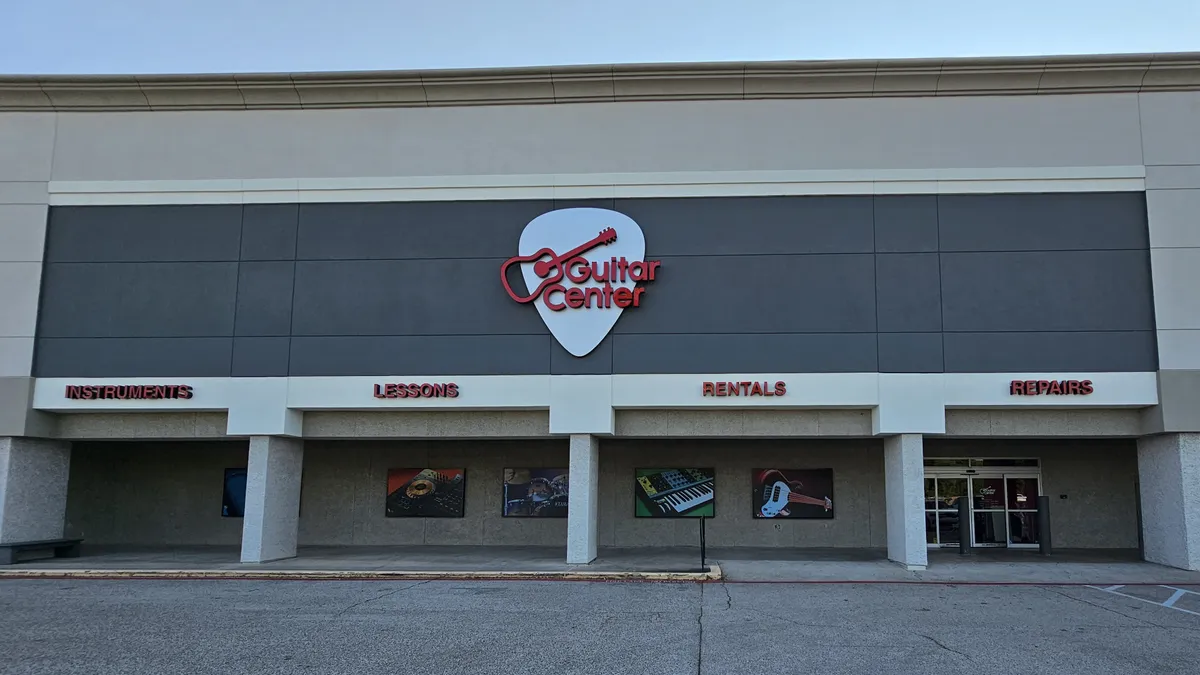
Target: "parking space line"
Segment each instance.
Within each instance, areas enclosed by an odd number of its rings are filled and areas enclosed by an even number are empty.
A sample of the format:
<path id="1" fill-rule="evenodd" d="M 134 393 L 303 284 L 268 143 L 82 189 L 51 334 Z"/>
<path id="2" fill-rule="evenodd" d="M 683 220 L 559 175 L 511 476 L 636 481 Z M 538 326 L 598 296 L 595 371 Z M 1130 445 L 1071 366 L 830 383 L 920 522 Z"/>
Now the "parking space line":
<path id="1" fill-rule="evenodd" d="M 1182 596 L 1190 593 L 1200 595 L 1200 593 L 1196 593 L 1183 589 L 1178 589 L 1168 586 L 1161 586 L 1175 591 L 1171 598 L 1162 603 L 1132 595 L 1120 592 L 1116 590 L 1125 586 L 1116 586 L 1102 587 L 1089 585 L 1085 587 L 1096 590 L 1162 607 L 1200 617 L 1200 612 L 1174 607 L 1174 603 Z"/>
<path id="2" fill-rule="evenodd" d="M 1184 595 L 1187 591 L 1176 589 L 1174 594 L 1167 600 L 1162 603 L 1164 607 L 1173 607 L 1176 601 Z"/>

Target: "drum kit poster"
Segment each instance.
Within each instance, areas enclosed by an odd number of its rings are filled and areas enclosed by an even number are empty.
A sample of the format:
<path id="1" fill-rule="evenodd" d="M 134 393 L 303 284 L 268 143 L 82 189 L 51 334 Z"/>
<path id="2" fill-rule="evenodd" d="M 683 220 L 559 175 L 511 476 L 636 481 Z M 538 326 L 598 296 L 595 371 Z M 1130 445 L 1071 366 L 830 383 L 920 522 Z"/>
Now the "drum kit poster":
<path id="1" fill-rule="evenodd" d="M 504 475 L 502 516 L 507 517 L 528 517 L 561 518 L 567 517 L 569 496 L 568 468 L 504 468 Z"/>
<path id="2" fill-rule="evenodd" d="M 459 518 L 464 517 L 465 505 L 465 468 L 437 469 L 423 468 L 417 469 L 389 468 L 387 479 L 386 517 L 436 517 Z"/>

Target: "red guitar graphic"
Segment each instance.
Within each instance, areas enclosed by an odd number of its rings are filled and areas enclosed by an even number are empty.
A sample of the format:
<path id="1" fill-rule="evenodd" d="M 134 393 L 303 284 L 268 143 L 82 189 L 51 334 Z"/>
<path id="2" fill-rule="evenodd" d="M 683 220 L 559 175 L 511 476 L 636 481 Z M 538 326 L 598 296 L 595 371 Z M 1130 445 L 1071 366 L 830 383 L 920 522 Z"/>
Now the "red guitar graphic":
<path id="1" fill-rule="evenodd" d="M 816 498 L 792 492 L 789 485 L 781 481 L 777 481 L 772 485 L 765 486 L 763 498 L 764 503 L 759 511 L 763 517 L 773 517 L 781 513 L 788 515 L 787 504 L 792 503 L 810 504 L 823 507 L 826 512 L 832 509 L 832 502 L 830 498 Z"/>
<path id="2" fill-rule="evenodd" d="M 528 303 L 539 297 L 547 286 L 557 283 L 564 278 L 566 263 L 584 253 L 600 246 L 610 244 L 617 240 L 616 230 L 610 227 L 603 230 L 593 239 L 561 255 L 555 253 L 552 249 L 547 247 L 527 256 L 516 256 L 505 261 L 501 267 L 501 278 L 505 289 L 513 300 L 519 303 Z M 508 279 L 508 270 L 513 264 L 534 262 L 534 274 L 543 280 L 529 296 L 521 296 L 512 289 Z"/>

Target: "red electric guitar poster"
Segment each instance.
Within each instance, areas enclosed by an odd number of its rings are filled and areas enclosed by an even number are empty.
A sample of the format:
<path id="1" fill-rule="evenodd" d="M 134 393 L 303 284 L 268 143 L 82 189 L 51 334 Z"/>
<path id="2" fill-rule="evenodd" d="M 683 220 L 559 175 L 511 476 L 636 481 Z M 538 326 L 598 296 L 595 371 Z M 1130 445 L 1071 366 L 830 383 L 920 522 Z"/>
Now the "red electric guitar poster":
<path id="1" fill-rule="evenodd" d="M 833 518 L 833 469 L 754 469 L 752 479 L 754 518 L 813 518 L 824 519 Z"/>

